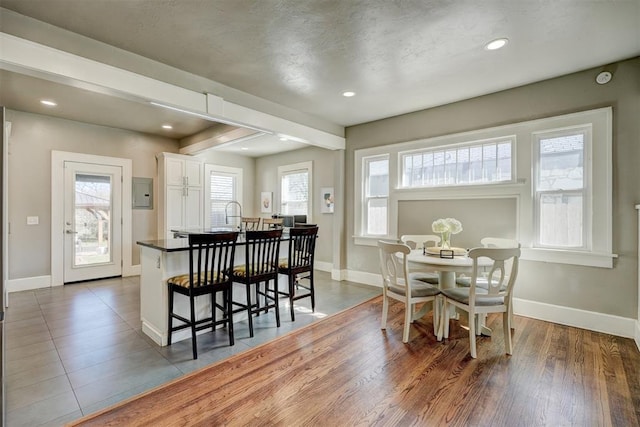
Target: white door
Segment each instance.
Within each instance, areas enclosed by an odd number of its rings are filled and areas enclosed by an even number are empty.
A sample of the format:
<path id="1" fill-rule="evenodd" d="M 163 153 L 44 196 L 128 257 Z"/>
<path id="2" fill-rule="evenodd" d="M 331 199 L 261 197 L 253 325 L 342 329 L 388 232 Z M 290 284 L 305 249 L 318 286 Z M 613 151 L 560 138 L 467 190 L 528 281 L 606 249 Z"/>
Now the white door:
<path id="1" fill-rule="evenodd" d="M 65 283 L 116 276 L 122 275 L 122 167 L 65 161 L 64 198 L 64 279 Z"/>

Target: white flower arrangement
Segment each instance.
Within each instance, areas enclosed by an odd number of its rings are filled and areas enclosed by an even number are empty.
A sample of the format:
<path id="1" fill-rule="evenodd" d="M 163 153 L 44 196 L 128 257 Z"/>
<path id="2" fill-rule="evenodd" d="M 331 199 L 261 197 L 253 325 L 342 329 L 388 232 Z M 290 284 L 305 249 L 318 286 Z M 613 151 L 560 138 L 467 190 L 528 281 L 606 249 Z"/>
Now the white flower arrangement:
<path id="1" fill-rule="evenodd" d="M 432 228 L 433 232 L 438 233 L 445 233 L 456 234 L 460 233 L 463 229 L 462 225 L 460 221 L 454 218 L 448 218 L 442 219 L 442 218 L 437 220 L 432 223 Z"/>
<path id="2" fill-rule="evenodd" d="M 432 228 L 433 232 L 441 234 L 441 248 L 445 249 L 449 249 L 451 246 L 451 235 L 460 233 L 463 229 L 461 222 L 454 218 L 442 218 L 437 220 L 432 223 Z"/>

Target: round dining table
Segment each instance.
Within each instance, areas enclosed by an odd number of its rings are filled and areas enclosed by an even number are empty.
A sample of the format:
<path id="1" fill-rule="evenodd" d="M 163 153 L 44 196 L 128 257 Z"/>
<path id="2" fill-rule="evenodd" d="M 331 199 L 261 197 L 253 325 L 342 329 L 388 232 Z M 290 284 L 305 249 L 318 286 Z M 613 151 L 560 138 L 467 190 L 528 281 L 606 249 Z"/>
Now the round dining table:
<path id="1" fill-rule="evenodd" d="M 448 289 L 456 286 L 456 274 L 463 273 L 471 274 L 473 270 L 473 260 L 467 256 L 467 252 L 458 248 L 454 248 L 455 253 L 463 253 L 463 255 L 457 255 L 450 258 L 444 258 L 439 255 L 424 252 L 423 248 L 413 250 L 407 256 L 407 260 L 410 264 L 410 271 L 420 271 L 437 272 L 439 279 L 439 287 L 442 289 Z M 482 267 L 488 267 L 492 265 L 492 261 L 487 258 L 478 258 L 478 265 Z M 491 329 L 481 324 L 478 331 L 487 336 L 491 336 Z M 458 316 L 452 312 L 452 318 L 458 318 Z"/>

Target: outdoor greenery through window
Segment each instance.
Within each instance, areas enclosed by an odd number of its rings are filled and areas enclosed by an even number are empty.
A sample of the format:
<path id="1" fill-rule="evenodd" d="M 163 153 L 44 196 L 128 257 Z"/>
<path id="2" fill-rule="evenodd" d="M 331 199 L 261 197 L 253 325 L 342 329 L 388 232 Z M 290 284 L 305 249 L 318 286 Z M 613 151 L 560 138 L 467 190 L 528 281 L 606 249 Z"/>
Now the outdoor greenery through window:
<path id="1" fill-rule="evenodd" d="M 407 188 L 443 186 L 450 185 L 468 185 L 512 181 L 512 152 L 513 140 L 509 138 L 495 141 L 462 145 L 455 147 L 443 147 L 402 154 L 402 187 Z"/>
<path id="2" fill-rule="evenodd" d="M 585 178 L 585 141 L 589 134 L 587 128 L 577 130 L 566 131 L 562 133 L 545 133 L 536 135 L 537 170 L 536 179 L 536 209 L 539 246 L 569 248 L 585 248 L 584 224 L 585 216 L 586 187 Z"/>
<path id="3" fill-rule="evenodd" d="M 387 156 L 365 159 L 365 178 L 366 234 L 371 235 L 386 235 L 388 231 L 388 207 L 389 185 L 389 160 Z"/>

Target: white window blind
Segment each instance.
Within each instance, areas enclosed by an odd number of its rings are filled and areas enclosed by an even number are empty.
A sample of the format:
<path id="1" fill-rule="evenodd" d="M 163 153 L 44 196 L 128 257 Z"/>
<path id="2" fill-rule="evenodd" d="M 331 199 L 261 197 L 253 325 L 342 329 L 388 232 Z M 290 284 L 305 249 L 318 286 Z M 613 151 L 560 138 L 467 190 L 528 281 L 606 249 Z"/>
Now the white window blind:
<path id="1" fill-rule="evenodd" d="M 210 223 L 212 227 L 221 226 L 226 225 L 225 212 L 226 205 L 230 202 L 238 199 L 237 188 L 237 178 L 234 174 L 230 174 L 217 172 L 211 172 L 210 177 Z"/>

